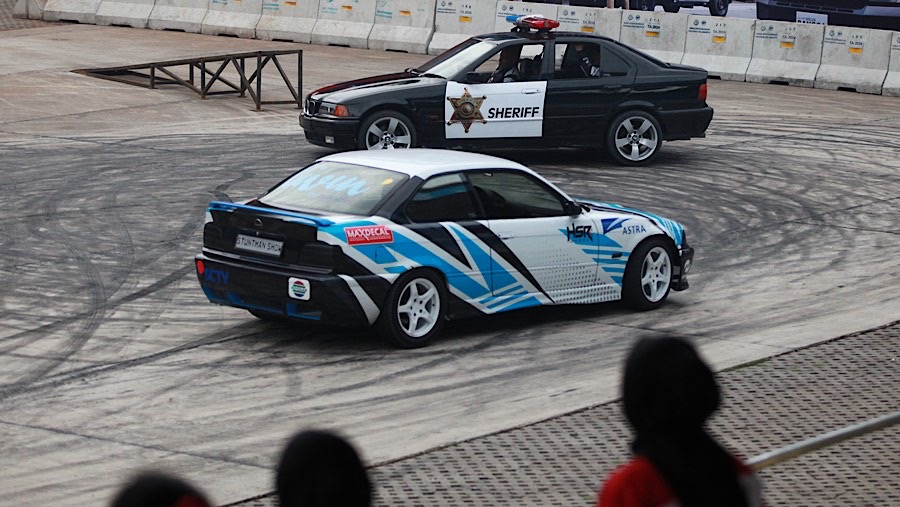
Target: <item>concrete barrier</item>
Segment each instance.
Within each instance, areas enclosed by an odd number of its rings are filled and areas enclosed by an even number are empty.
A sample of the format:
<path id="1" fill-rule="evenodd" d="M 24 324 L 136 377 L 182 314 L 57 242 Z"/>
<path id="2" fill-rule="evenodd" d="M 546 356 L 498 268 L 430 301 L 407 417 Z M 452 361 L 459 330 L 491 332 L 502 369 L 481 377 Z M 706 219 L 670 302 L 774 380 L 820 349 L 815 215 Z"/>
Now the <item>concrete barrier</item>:
<path id="1" fill-rule="evenodd" d="M 155 0 L 102 0 L 95 15 L 95 21 L 97 25 L 109 25 L 130 26 L 136 28 L 146 28 L 150 14 L 155 4 Z"/>
<path id="2" fill-rule="evenodd" d="M 364 49 L 368 49 L 368 39 L 375 21 L 376 0 L 320 0 L 316 24 L 312 33 L 312 44 L 347 46 Z"/>
<path id="3" fill-rule="evenodd" d="M 821 61 L 815 80 L 815 87 L 826 89 L 851 89 L 857 92 L 875 94 L 881 94 L 890 61 L 891 41 L 891 32 L 887 31 L 839 26 L 826 26 Z"/>
<path id="4" fill-rule="evenodd" d="M 557 18 L 560 23 L 559 31 L 567 31 L 587 33 L 606 36 L 619 41 L 621 29 L 622 9 L 613 9 L 567 6 L 563 5 L 558 8 Z"/>
<path id="5" fill-rule="evenodd" d="M 821 59 L 825 25 L 806 24 L 765 20 L 757 20 L 754 32 L 753 54 L 746 75 L 746 81 L 762 83 L 781 83 L 794 86 L 813 87 Z"/>
<path id="6" fill-rule="evenodd" d="M 17 18 L 37 20 L 42 19 L 43 11 L 46 4 L 47 0 L 18 0 L 14 7 L 13 15 Z"/>
<path id="7" fill-rule="evenodd" d="M 892 33 L 890 57 L 889 69 L 882 89 L 882 94 L 890 96 L 900 97 L 900 31 Z"/>
<path id="8" fill-rule="evenodd" d="M 670 14 L 662 12 L 630 11 L 623 12 L 620 41 L 655 57 L 665 62 L 679 63 L 683 60 L 686 39 L 688 16 L 679 14 Z"/>
<path id="9" fill-rule="evenodd" d="M 95 15 L 100 4 L 100 0 L 48 0 L 44 7 L 42 14 L 42 19 L 46 21 L 75 21 L 80 23 L 91 24 L 95 24 Z"/>
<path id="10" fill-rule="evenodd" d="M 201 26 L 201 33 L 212 35 L 232 35 L 242 38 L 256 38 L 255 28 L 261 17 L 263 0 L 210 0 L 207 11 Z"/>
<path id="11" fill-rule="evenodd" d="M 488 33 L 493 31 L 496 2 L 486 0 L 482 0 L 465 4 L 451 0 L 438 0 L 436 4 L 435 17 L 435 30 L 428 48 L 428 54 L 438 54 L 458 44 L 473 35 Z"/>
<path id="12" fill-rule="evenodd" d="M 404 51 L 411 53 L 425 54 L 434 32 L 436 0 L 380 0 L 376 6 L 375 21 L 368 39 L 368 48 L 374 49 Z"/>
<path id="13" fill-rule="evenodd" d="M 263 4 L 262 14 L 256 27 L 256 37 L 265 40 L 281 40 L 305 43 L 311 43 L 311 35 L 315 25 L 319 8 L 317 0 L 266 0 Z"/>
<path id="14" fill-rule="evenodd" d="M 688 21 L 688 28 L 685 45 L 685 53 L 681 63 L 706 69 L 711 77 L 717 77 L 725 80 L 744 81 L 751 60 L 755 25 L 756 20 L 750 19 L 703 16 L 690 15 Z"/>
<path id="15" fill-rule="evenodd" d="M 148 28 L 158 30 L 177 30 L 192 33 L 200 33 L 203 20 L 207 13 L 209 4 L 208 0 L 156 0 L 156 4 L 152 10 L 148 19 Z"/>

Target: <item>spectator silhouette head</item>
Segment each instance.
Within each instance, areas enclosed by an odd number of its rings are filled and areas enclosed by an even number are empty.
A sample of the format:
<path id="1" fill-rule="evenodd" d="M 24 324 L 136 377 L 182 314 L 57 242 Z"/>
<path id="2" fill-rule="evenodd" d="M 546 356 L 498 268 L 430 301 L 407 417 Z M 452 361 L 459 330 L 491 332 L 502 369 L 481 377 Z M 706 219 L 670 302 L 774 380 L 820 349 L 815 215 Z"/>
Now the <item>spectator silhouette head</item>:
<path id="1" fill-rule="evenodd" d="M 331 432 L 312 430 L 306 430 L 293 436 L 284 450 L 279 463 L 276 476 L 276 488 L 280 507 L 368 507 L 371 503 L 371 487 L 367 473 L 356 451 L 346 440 Z"/>
<path id="2" fill-rule="evenodd" d="M 632 446 L 635 453 L 647 457 L 662 474 L 684 507 L 715 505 L 741 506 L 747 503 L 740 485 L 733 458 L 704 429 L 705 422 L 718 409 L 720 402 L 720 391 L 713 372 L 689 342 L 676 337 L 643 338 L 635 344 L 626 361 L 623 383 L 623 399 L 625 415 L 637 434 Z"/>
<path id="3" fill-rule="evenodd" d="M 111 503 L 111 507 L 211 507 L 211 503 L 202 492 L 182 479 L 156 471 L 147 471 L 138 474 L 129 480 L 119 491 Z"/>

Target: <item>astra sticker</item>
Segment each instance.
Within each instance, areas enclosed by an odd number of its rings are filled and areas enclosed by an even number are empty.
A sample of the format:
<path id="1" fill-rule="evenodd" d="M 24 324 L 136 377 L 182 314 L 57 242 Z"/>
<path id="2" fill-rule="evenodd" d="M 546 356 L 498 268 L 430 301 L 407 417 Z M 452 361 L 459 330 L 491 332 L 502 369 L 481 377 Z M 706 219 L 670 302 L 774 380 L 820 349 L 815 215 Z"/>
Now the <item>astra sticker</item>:
<path id="1" fill-rule="evenodd" d="M 646 233 L 646 228 L 642 225 L 633 225 L 631 226 L 626 226 L 622 227 L 622 233 L 627 235 L 630 234 Z"/>
<path id="2" fill-rule="evenodd" d="M 453 108 L 453 113 L 447 124 L 451 125 L 455 123 L 459 123 L 463 126 L 465 133 L 468 133 L 470 128 L 473 123 L 479 122 L 483 124 L 487 123 L 480 110 L 481 105 L 487 97 L 486 96 L 478 97 L 473 97 L 466 87 L 462 96 L 457 98 L 447 97 Z"/>
<path id="3" fill-rule="evenodd" d="M 347 239 L 348 245 L 374 244 L 393 243 L 393 232 L 388 226 L 380 225 L 367 226 L 349 227 L 344 229 Z"/>
<path id="4" fill-rule="evenodd" d="M 288 281 L 288 294 L 291 298 L 301 300 L 310 300 L 310 285 L 308 280 L 298 278 L 290 277 Z"/>

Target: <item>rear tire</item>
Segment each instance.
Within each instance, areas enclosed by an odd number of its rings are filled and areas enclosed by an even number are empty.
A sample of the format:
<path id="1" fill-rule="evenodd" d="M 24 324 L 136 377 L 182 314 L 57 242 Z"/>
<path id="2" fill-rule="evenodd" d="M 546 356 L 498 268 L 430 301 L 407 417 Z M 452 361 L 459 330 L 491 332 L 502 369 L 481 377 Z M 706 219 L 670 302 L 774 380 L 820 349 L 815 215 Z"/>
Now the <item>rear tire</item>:
<path id="1" fill-rule="evenodd" d="M 445 320 L 447 301 L 447 291 L 441 278 L 432 271 L 420 269 L 406 273 L 398 278 L 391 287 L 377 323 L 379 333 L 401 347 L 409 349 L 422 347 L 428 344 L 432 338 L 440 332 Z"/>
<path id="2" fill-rule="evenodd" d="M 730 0 L 709 0 L 709 6 L 710 14 L 713 16 L 726 16 L 728 11 Z"/>
<path id="3" fill-rule="evenodd" d="M 665 12 L 672 13 L 678 13 L 680 10 L 681 6 L 677 4 L 670 0 L 663 3 L 663 8 Z"/>
<path id="4" fill-rule="evenodd" d="M 648 163 L 657 156 L 662 144 L 661 128 L 657 120 L 649 113 L 638 110 L 631 110 L 618 115 L 611 124 L 607 134 L 606 145 L 610 154 L 617 163 L 625 165 L 642 165 Z"/>
<path id="5" fill-rule="evenodd" d="M 673 275 L 674 257 L 666 241 L 658 237 L 652 237 L 639 244 L 629 257 L 623 279 L 622 298 L 625 304 L 636 310 L 643 311 L 656 308 L 664 303 L 670 291 Z"/>

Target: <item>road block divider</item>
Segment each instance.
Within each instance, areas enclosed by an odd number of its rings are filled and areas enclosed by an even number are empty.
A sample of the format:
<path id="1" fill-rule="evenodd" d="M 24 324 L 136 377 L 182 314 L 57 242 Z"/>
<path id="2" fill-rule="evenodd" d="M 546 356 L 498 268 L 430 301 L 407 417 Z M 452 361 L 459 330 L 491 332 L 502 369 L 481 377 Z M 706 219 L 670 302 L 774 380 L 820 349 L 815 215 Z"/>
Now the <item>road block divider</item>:
<path id="1" fill-rule="evenodd" d="M 494 32 L 508 32 L 513 28 L 513 24 L 507 20 L 507 16 L 535 15 L 539 15 L 556 20 L 558 13 L 558 6 L 554 4 L 540 4 L 517 1 L 502 0 L 497 2 L 495 10 L 495 18 L 493 29 Z"/>
<path id="2" fill-rule="evenodd" d="M 207 12 L 201 26 L 201 33 L 212 35 L 232 35 L 242 38 L 256 38 L 255 28 L 261 17 L 263 0 L 210 0 Z"/>
<path id="3" fill-rule="evenodd" d="M 41 18 L 45 21 L 74 21 L 87 24 L 96 24 L 95 15 L 100 5 L 100 0 L 48 0 L 44 7 Z"/>
<path id="4" fill-rule="evenodd" d="M 746 19 L 690 15 L 688 21 L 684 56 L 681 63 L 706 69 L 710 76 L 725 80 L 744 81 L 751 60 L 756 19 Z"/>
<path id="5" fill-rule="evenodd" d="M 208 0 L 157 0 L 148 18 L 148 28 L 158 30 L 178 30 L 190 33 L 200 33 L 203 20 L 206 15 L 209 4 Z"/>
<path id="6" fill-rule="evenodd" d="M 435 29 L 428 47 L 428 53 L 434 55 L 441 53 L 474 35 L 488 33 L 493 31 L 496 2 L 485 0 L 474 1 L 464 4 L 458 1 L 448 0 L 438 0 L 435 9 Z"/>
<path id="7" fill-rule="evenodd" d="M 37 20 L 42 19 L 43 11 L 46 4 L 47 0 L 18 0 L 14 7 L 13 15 L 17 18 Z"/>
<path id="8" fill-rule="evenodd" d="M 426 54 L 434 31 L 436 0 L 381 0 L 376 6 L 375 18 L 373 27 L 368 38 L 368 48 L 373 49 L 403 51 L 411 53 Z"/>
<path id="9" fill-rule="evenodd" d="M 97 25 L 106 25 L 129 26 L 136 28 L 146 28 L 150 14 L 155 4 L 155 0 L 102 0 L 95 15 L 95 21 Z"/>
<path id="10" fill-rule="evenodd" d="M 619 41 L 621 29 L 621 24 L 623 9 L 612 9 L 585 7 L 580 7 L 561 5 L 558 9 L 557 19 L 560 23 L 559 30 L 585 33 L 605 36 Z"/>
<path id="11" fill-rule="evenodd" d="M 788 84 L 794 86 L 813 87 L 821 60 L 825 25 L 807 24 L 765 20 L 758 20 L 754 30 L 753 54 L 746 75 L 747 82 Z"/>
<path id="12" fill-rule="evenodd" d="M 312 44 L 348 46 L 355 48 L 367 49 L 369 36 L 374 25 L 376 6 L 376 0 L 320 0 L 316 23 L 313 30 L 311 40 Z"/>
<path id="13" fill-rule="evenodd" d="M 839 26 L 826 26 L 821 61 L 815 80 L 815 87 L 826 89 L 851 89 L 857 92 L 875 94 L 881 94 L 890 61 L 891 41 L 891 32 L 887 31 Z"/>
<path id="14" fill-rule="evenodd" d="M 888 70 L 882 90 L 882 94 L 890 96 L 900 97 L 900 31 L 892 32 L 891 40 L 890 61 Z"/>
<path id="15" fill-rule="evenodd" d="M 665 62 L 680 63 L 684 55 L 688 19 L 687 15 L 660 12 L 630 11 L 623 14 L 621 28 L 620 41 L 655 57 Z"/>
<path id="16" fill-rule="evenodd" d="M 280 40 L 304 43 L 310 43 L 313 29 L 317 20 L 318 2 L 313 0 L 264 0 L 262 7 L 262 14 L 256 26 L 256 37 L 265 40 Z"/>

